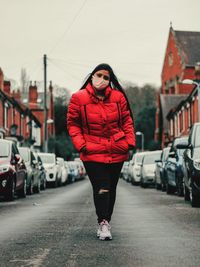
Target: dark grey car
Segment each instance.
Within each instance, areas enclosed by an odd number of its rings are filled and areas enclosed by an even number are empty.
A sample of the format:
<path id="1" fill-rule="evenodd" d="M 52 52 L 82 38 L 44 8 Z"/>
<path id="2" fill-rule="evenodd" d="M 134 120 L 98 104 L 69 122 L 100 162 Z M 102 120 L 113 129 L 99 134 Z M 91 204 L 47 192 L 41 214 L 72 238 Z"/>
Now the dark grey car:
<path id="1" fill-rule="evenodd" d="M 26 147 L 19 147 L 19 152 L 23 159 L 24 159 L 27 170 L 27 194 L 31 195 L 31 194 L 40 192 L 40 174 L 39 165 L 33 153 L 30 148 Z"/>

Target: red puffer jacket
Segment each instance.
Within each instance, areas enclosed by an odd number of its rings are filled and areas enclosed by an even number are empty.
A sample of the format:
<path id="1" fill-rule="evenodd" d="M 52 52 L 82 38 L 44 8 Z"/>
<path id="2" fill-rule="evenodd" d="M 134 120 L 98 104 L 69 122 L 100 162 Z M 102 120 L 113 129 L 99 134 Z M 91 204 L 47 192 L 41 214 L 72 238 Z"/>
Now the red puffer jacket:
<path id="1" fill-rule="evenodd" d="M 115 163 L 124 161 L 128 159 L 128 151 L 130 146 L 135 146 L 135 137 L 133 123 L 130 113 L 127 107 L 127 102 L 123 94 L 119 91 L 108 87 L 105 93 L 105 97 L 103 101 L 98 99 L 95 95 L 93 87 L 89 83 L 86 88 L 79 91 L 72 95 L 68 108 L 67 119 L 67 127 L 73 143 L 76 149 L 79 151 L 86 145 L 86 152 L 80 152 L 80 157 L 82 161 L 93 161 L 107 163 Z"/>

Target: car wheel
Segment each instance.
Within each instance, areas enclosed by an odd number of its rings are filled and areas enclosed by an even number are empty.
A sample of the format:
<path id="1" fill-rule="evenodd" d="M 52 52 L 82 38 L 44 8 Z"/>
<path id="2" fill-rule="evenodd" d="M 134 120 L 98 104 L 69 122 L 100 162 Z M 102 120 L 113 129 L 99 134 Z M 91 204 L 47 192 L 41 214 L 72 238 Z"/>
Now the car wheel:
<path id="1" fill-rule="evenodd" d="M 147 184 L 142 181 L 141 182 L 141 187 L 143 188 L 147 188 Z"/>
<path id="2" fill-rule="evenodd" d="M 166 186 L 163 182 L 161 185 L 161 191 L 164 192 L 166 191 Z"/>
<path id="3" fill-rule="evenodd" d="M 9 190 L 8 191 L 6 195 L 5 196 L 5 200 L 9 201 L 13 201 L 15 197 L 15 192 L 16 188 L 14 179 L 12 179 Z"/>
<path id="4" fill-rule="evenodd" d="M 193 207 L 200 207 L 200 197 L 194 194 L 193 189 L 191 189 L 190 194 L 190 199 L 192 208 Z"/>
<path id="5" fill-rule="evenodd" d="M 58 180 L 56 179 L 54 183 L 53 181 L 53 186 L 54 188 L 58 187 Z"/>
<path id="6" fill-rule="evenodd" d="M 181 197 L 184 196 L 184 192 L 183 185 L 181 182 L 178 182 L 177 187 L 177 195 Z"/>
<path id="7" fill-rule="evenodd" d="M 160 184 L 156 183 L 155 186 L 155 187 L 157 190 L 161 190 L 162 186 Z"/>
<path id="8" fill-rule="evenodd" d="M 41 186 L 41 190 L 46 190 L 46 179 L 43 179 L 43 184 Z"/>
<path id="9" fill-rule="evenodd" d="M 131 183 L 132 185 L 136 185 L 138 184 L 134 181 L 136 180 L 131 179 Z"/>
<path id="10" fill-rule="evenodd" d="M 18 196 L 22 198 L 26 198 L 26 185 L 27 187 L 26 179 L 25 179 L 23 184 L 23 188 L 19 190 L 18 195 Z"/>
<path id="11" fill-rule="evenodd" d="M 184 185 L 184 197 L 185 201 L 190 201 L 190 193 L 187 187 Z"/>
<path id="12" fill-rule="evenodd" d="M 166 186 L 166 193 L 169 194 L 173 194 L 175 191 L 174 187 L 172 187 L 167 181 Z"/>
<path id="13" fill-rule="evenodd" d="M 39 178 L 37 185 L 37 186 L 34 191 L 36 192 L 34 193 L 40 193 L 40 190 L 41 182 Z"/>
<path id="14" fill-rule="evenodd" d="M 33 181 L 31 178 L 30 183 L 30 184 L 27 190 L 27 194 L 30 195 L 34 194 L 33 193 Z"/>

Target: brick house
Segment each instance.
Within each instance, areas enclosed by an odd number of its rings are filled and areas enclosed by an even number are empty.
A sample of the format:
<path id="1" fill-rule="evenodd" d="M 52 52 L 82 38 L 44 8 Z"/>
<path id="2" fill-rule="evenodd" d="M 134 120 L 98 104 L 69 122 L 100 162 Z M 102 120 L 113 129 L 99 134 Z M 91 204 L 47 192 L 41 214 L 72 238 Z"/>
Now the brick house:
<path id="1" fill-rule="evenodd" d="M 199 119 L 198 100 L 198 89 L 196 86 L 189 95 L 175 107 L 169 111 L 167 115 L 168 123 L 168 127 L 170 130 L 170 136 L 172 140 L 175 137 L 187 135 L 189 134 L 190 129 L 195 122 L 199 122 L 200 118 Z M 200 83 L 200 70 L 196 72 L 196 78 L 195 82 Z"/>
<path id="2" fill-rule="evenodd" d="M 5 81 L 3 72 L 0 68 L 0 138 L 4 138 L 13 137 L 21 143 L 28 142 L 31 144 L 35 141 L 35 136 L 33 136 L 34 126 L 41 128 L 41 125 L 37 118 L 31 112 L 27 107 L 18 101 L 17 96 L 19 95 L 19 91 L 17 94 L 11 92 L 11 86 L 10 81 Z"/>
<path id="3" fill-rule="evenodd" d="M 37 118 L 41 125 L 41 142 L 35 144 L 33 145 L 39 148 L 42 148 L 44 137 L 44 94 L 43 92 L 39 92 L 38 89 L 36 82 L 35 81 L 34 86 L 30 81 L 29 92 L 27 93 L 22 93 L 20 96 L 21 102 L 30 109 L 32 114 Z M 47 119 L 52 121 L 52 123 L 48 123 L 47 126 L 48 137 L 56 135 L 55 134 L 55 125 L 54 112 L 54 108 L 53 89 L 51 81 L 48 89 L 46 101 L 47 101 Z"/>
<path id="4" fill-rule="evenodd" d="M 181 82 L 186 79 L 196 79 L 195 68 L 196 62 L 200 61 L 200 32 L 182 31 L 176 31 L 171 27 L 170 27 L 167 45 L 165 53 L 164 61 L 161 76 L 161 81 L 162 83 L 160 91 L 157 96 L 156 126 L 155 133 L 155 140 L 160 142 L 162 147 L 172 140 L 173 136 L 171 131 L 172 127 L 171 125 L 169 128 L 169 124 L 167 118 L 167 114 L 173 109 L 179 106 L 179 104 L 187 98 L 192 93 L 194 89 L 194 85 L 184 84 Z M 174 127 L 175 130 L 175 124 Z"/>

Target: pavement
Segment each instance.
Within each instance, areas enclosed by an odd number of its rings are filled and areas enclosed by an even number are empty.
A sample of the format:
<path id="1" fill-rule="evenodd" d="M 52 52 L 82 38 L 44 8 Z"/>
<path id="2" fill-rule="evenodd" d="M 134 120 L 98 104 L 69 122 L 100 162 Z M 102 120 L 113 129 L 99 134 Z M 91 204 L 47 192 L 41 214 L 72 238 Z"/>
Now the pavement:
<path id="1" fill-rule="evenodd" d="M 183 199 L 175 195 L 171 196 L 151 188 L 144 189 L 137 186 L 133 186 L 122 180 L 119 181 L 116 204 L 111 223 L 113 239 L 112 241 L 101 241 L 96 238 L 97 223 L 92 196 L 92 191 L 88 179 L 56 189 L 50 189 L 23 199 L 17 199 L 13 202 L 0 201 L 0 267 L 8 267 L 28 267 L 44 267 L 48 266 L 52 267 L 95 266 L 155 267 L 159 266 L 200 267 L 200 209 L 191 207 L 190 203 L 185 203 Z"/>

